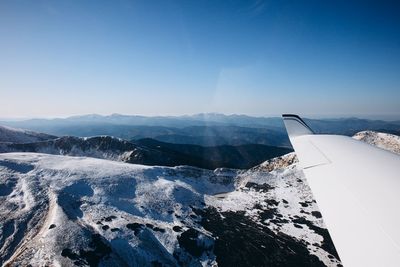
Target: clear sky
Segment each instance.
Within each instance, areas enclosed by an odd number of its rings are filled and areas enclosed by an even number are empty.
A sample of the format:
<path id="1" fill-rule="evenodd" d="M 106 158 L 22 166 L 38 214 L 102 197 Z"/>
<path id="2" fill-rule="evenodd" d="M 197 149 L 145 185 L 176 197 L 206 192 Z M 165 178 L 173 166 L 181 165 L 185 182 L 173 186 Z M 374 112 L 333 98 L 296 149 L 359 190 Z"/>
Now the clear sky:
<path id="1" fill-rule="evenodd" d="M 324 116 L 349 115 L 383 115 L 400 116 L 400 2 L 370 1 L 264 1 L 174 0 L 152 1 L 97 1 L 75 0 L 60 1 L 0 0 L 0 117 L 53 117 L 92 113 L 107 114 L 115 113 L 153 115 L 172 115 L 213 112 L 259 115 L 275 115 L 288 112 Z"/>

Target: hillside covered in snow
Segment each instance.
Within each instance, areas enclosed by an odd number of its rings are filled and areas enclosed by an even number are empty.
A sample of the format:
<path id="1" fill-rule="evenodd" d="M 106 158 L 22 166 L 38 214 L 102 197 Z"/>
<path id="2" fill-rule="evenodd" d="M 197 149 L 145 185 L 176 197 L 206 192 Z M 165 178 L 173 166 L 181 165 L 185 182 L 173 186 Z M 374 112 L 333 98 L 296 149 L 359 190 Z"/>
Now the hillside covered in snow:
<path id="1" fill-rule="evenodd" d="M 247 169 L 269 159 L 289 153 L 293 150 L 289 148 L 262 145 L 260 144 L 250 144 L 235 146 L 227 146 L 229 145 L 207 147 L 195 145 L 174 144 L 157 141 L 153 139 L 142 139 L 134 142 L 130 142 L 122 139 L 109 136 L 83 137 L 66 136 L 58 138 L 44 141 L 27 143 L 0 143 L 0 153 L 9 152 L 32 152 L 58 155 L 83 156 L 120 161 L 137 164 L 171 166 L 187 165 L 210 169 L 214 169 L 220 167 L 225 167 L 243 169 Z"/>
<path id="2" fill-rule="evenodd" d="M 189 167 L 152 167 L 84 157 L 59 156 L 33 153 L 0 153 L 0 222 L 2 226 L 0 232 L 0 264 L 12 266 L 42 266 L 46 265 L 77 266 L 214 266 L 336 266 L 340 263 L 315 202 L 301 172 L 295 163 L 275 169 L 261 167 L 246 171 L 219 169 L 213 171 Z"/>
<path id="3" fill-rule="evenodd" d="M 47 140 L 54 139 L 57 137 L 55 136 L 31 131 L 3 126 L 0 125 L 0 142 L 9 143 L 29 143 L 43 141 Z"/>
<path id="4" fill-rule="evenodd" d="M 341 266 L 340 260 L 294 153 L 271 159 L 249 170 L 221 169 L 209 170 L 186 166 L 168 167 L 139 165 L 121 162 L 121 152 L 128 147 L 132 150 L 138 149 L 137 145 L 112 137 L 76 138 L 71 142 L 71 137 L 39 142 L 34 153 L 0 153 L 0 265 L 11 266 L 229 266 Z M 399 144 L 399 137 L 373 132 L 360 132 L 354 138 L 396 152 Z M 14 147 L 30 145 L 8 144 Z M 76 156 L 55 155 L 64 153 Z M 92 157 L 102 157 L 108 159 L 97 159 Z"/>

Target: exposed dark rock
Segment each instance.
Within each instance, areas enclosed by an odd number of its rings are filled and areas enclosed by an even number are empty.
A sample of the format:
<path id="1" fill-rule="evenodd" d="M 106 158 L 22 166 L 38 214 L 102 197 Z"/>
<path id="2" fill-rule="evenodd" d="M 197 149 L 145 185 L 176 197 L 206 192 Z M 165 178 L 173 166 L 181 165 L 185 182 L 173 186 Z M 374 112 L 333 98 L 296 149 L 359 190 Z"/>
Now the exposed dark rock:
<path id="1" fill-rule="evenodd" d="M 118 218 L 117 217 L 113 215 L 109 216 L 103 219 L 106 220 L 104 221 L 110 222 L 114 219 Z"/>
<path id="2" fill-rule="evenodd" d="M 127 228 L 134 231 L 135 236 L 136 235 L 143 229 L 143 225 L 138 223 L 130 223 L 126 225 Z"/>
<path id="3" fill-rule="evenodd" d="M 294 218 L 293 223 L 302 224 L 306 225 L 312 230 L 323 237 L 323 239 L 321 247 L 328 252 L 333 255 L 340 261 L 339 256 L 333 244 L 333 242 L 329 234 L 328 230 L 317 226 L 312 223 L 304 218 L 299 217 L 295 219 Z"/>
<path id="4" fill-rule="evenodd" d="M 245 216 L 244 212 L 223 212 L 221 217 L 219 212 L 214 208 L 209 208 L 203 211 L 201 225 L 208 231 L 212 233 L 215 238 L 214 252 L 218 266 L 294 266 L 298 267 L 305 266 L 325 266 L 316 256 L 310 254 L 307 249 L 306 244 L 282 233 L 276 234 L 266 227 L 261 227 L 249 218 Z M 192 231 L 187 234 L 191 245 L 195 244 L 196 233 Z M 240 229 L 240 231 L 235 231 L 235 229 Z"/>
<path id="5" fill-rule="evenodd" d="M 261 219 L 261 221 L 264 221 L 268 219 L 273 219 L 277 213 L 277 209 L 275 208 L 269 208 L 271 209 L 264 210 L 258 213 Z"/>
<path id="6" fill-rule="evenodd" d="M 262 184 L 252 183 L 254 182 L 250 182 L 246 183 L 245 187 L 250 188 L 252 188 L 256 190 L 257 191 L 262 192 L 266 192 L 270 190 L 274 189 L 274 187 L 266 183 Z"/>
<path id="7" fill-rule="evenodd" d="M 80 266 L 88 265 L 92 267 L 98 266 L 101 260 L 106 257 L 111 253 L 111 249 L 109 245 L 104 241 L 103 241 L 101 236 L 97 234 L 92 234 L 92 238 L 89 244 L 89 248 L 92 250 L 84 250 L 82 249 L 77 253 L 68 248 L 63 249 L 61 255 L 70 259 L 73 260 L 75 265 Z"/>
<path id="8" fill-rule="evenodd" d="M 198 239 L 201 234 L 200 232 L 192 228 L 182 233 L 178 238 L 179 245 L 192 255 L 192 256 L 199 257 L 206 251 L 210 249 L 211 248 L 198 240 Z"/>
<path id="9" fill-rule="evenodd" d="M 178 226 L 173 226 L 172 230 L 173 228 L 173 231 L 177 232 L 181 232 L 183 230 L 182 227 Z"/>
<path id="10" fill-rule="evenodd" d="M 217 258 L 218 266 L 294 266 L 298 267 L 303 266 L 325 266 L 316 256 L 310 254 L 305 244 L 282 233 L 276 234 L 266 227 L 261 227 L 249 218 L 245 216 L 244 212 L 225 212 L 221 213 L 225 219 L 222 219 L 219 212 L 214 208 L 209 208 L 203 211 L 201 225 L 215 237 L 214 253 Z M 192 232 L 190 237 L 194 239 L 196 235 Z M 235 231 L 235 229 L 240 229 L 240 231 Z"/>
<path id="11" fill-rule="evenodd" d="M 299 202 L 299 204 L 303 207 L 308 207 L 309 206 L 308 203 L 304 202 Z"/>
<path id="12" fill-rule="evenodd" d="M 268 205 L 276 206 L 279 205 L 279 202 L 274 199 L 267 199 L 266 202 Z"/>
<path id="13" fill-rule="evenodd" d="M 312 211 L 311 213 L 314 217 L 318 218 L 322 218 L 322 214 L 318 211 Z"/>

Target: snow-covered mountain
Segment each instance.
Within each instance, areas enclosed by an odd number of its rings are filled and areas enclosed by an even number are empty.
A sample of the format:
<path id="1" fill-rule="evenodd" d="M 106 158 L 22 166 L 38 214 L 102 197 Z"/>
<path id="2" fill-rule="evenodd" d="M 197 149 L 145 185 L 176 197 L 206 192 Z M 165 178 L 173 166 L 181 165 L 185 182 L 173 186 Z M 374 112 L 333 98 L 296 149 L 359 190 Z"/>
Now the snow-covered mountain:
<path id="1" fill-rule="evenodd" d="M 138 149 L 138 147 L 127 141 L 109 136 L 83 137 L 64 136 L 56 139 L 38 142 L 18 144 L 0 144 L 0 152 L 32 152 L 59 155 L 79 156 L 83 156 L 121 161 L 125 161 L 130 154 Z"/>
<path id="2" fill-rule="evenodd" d="M 395 135 L 386 133 L 383 133 L 371 131 L 363 131 L 354 135 L 353 138 L 370 144 L 395 153 L 400 154 L 400 136 Z"/>
<path id="3" fill-rule="evenodd" d="M 341 266 L 340 261 L 294 153 L 288 154 L 265 162 L 249 170 L 217 169 L 213 171 L 191 167 L 155 167 L 118 162 L 118 148 L 123 140 L 106 137 L 102 137 L 87 148 L 87 139 L 77 138 L 73 150 L 61 137 L 54 149 L 64 148 L 63 153 L 84 156 L 75 157 L 33 153 L 0 153 L 0 265 L 13 266 L 106 266 L 110 265 L 119 266 Z M 396 152 L 399 143 L 397 137 L 379 133 L 363 132 L 353 137 Z M 100 157 L 114 160 L 95 159 L 91 157 Z M 49 150 L 48 143 L 55 144 L 55 140 L 46 142 Z M 49 152 L 44 149 L 39 152 Z"/>
<path id="4" fill-rule="evenodd" d="M 4 126 L 0 126 L 0 142 L 15 143 L 28 143 L 42 141 L 57 138 L 54 136 L 42 133 L 39 133 L 31 131 Z"/>
<path id="5" fill-rule="evenodd" d="M 219 167 L 226 167 L 247 169 L 268 159 L 288 153 L 292 149 L 254 144 L 235 146 L 225 146 L 205 147 L 193 145 L 173 144 L 161 142 L 151 139 L 143 139 L 133 143 L 122 139 L 109 136 L 81 137 L 66 136 L 51 140 L 39 142 L 18 144 L 10 143 L 0 143 L 0 153 L 9 152 L 34 152 L 58 155 L 83 156 L 120 161 L 137 164 L 170 166 L 187 165 L 211 169 Z"/>
<path id="6" fill-rule="evenodd" d="M 0 264 L 12 266 L 58 266 L 95 266 L 99 265 L 130 266 L 330 266 L 339 265 L 338 258 L 315 202 L 298 166 L 290 160 L 292 154 L 282 157 L 278 168 L 272 168 L 271 163 L 246 171 L 219 169 L 213 171 L 189 167 L 152 167 L 84 157 L 74 157 L 32 153 L 0 153 Z"/>

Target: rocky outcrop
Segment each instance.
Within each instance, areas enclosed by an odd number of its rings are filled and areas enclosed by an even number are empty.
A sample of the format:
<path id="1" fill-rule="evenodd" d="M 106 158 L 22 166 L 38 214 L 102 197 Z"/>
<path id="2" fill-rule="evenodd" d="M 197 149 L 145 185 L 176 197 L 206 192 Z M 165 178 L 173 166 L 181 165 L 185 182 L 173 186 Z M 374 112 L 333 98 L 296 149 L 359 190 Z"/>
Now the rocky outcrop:
<path id="1" fill-rule="evenodd" d="M 367 143 L 378 147 L 392 152 L 395 153 L 400 154 L 400 136 L 395 135 L 386 133 L 383 133 L 371 131 L 363 131 L 354 135 L 353 138 Z"/>

